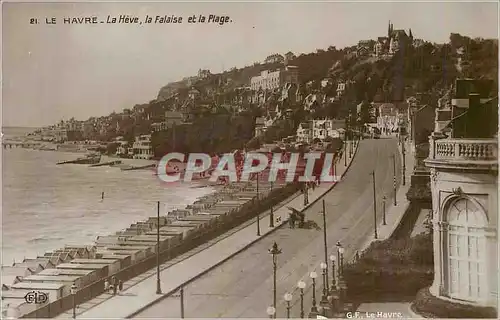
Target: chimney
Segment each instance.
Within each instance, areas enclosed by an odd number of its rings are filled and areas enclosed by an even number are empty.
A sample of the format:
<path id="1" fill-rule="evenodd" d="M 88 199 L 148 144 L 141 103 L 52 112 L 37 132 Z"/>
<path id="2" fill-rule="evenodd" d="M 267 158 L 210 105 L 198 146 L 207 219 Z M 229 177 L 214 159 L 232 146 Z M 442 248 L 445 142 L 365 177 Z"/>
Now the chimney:
<path id="1" fill-rule="evenodd" d="M 477 110 L 480 106 L 480 94 L 476 93 L 470 93 L 469 96 L 469 110 Z"/>

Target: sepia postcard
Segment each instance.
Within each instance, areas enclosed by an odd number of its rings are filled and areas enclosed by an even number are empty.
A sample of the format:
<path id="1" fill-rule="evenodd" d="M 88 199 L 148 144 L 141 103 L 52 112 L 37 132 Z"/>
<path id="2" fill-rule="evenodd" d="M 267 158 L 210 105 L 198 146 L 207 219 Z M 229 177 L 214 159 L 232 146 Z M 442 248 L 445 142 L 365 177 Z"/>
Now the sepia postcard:
<path id="1" fill-rule="evenodd" d="M 498 66 L 499 2 L 327 1 L 236 1 L 158 2 L 136 1 L 41 2 L 2 1 L 2 58 L 1 123 L 2 319 L 37 318 L 76 319 L 284 318 L 337 319 L 497 318 L 499 277 L 498 214 Z"/>

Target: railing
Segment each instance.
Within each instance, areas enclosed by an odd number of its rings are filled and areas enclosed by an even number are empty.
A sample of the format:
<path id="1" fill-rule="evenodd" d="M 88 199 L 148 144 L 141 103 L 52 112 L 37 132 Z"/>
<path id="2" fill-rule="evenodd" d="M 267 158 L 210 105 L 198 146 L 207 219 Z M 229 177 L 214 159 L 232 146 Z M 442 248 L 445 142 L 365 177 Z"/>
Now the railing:
<path id="1" fill-rule="evenodd" d="M 456 160 L 479 161 L 498 160 L 498 142 L 494 139 L 440 139 L 434 141 L 434 152 L 431 152 L 430 157 L 431 159 Z"/>

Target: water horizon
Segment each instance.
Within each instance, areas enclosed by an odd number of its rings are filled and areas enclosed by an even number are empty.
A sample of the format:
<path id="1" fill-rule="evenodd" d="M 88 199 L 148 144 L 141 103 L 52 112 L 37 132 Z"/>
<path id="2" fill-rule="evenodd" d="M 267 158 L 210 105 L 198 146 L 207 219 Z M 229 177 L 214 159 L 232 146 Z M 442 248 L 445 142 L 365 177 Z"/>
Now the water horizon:
<path id="1" fill-rule="evenodd" d="M 215 191 L 211 186 L 200 187 L 197 183 L 172 185 L 165 186 L 150 170 L 124 171 L 111 167 L 89 167 L 85 165 L 56 165 L 57 162 L 75 158 L 75 153 L 32 150 L 20 148 L 2 150 L 2 182 L 3 186 L 2 219 L 3 234 L 2 249 L 2 265 L 9 265 L 27 258 L 43 256 L 45 252 L 55 250 L 68 245 L 92 245 L 96 237 L 113 234 L 128 227 L 134 223 L 157 215 L 157 201 L 161 201 L 161 214 L 164 215 L 174 209 L 183 208 L 205 195 Z M 100 197 L 104 191 L 104 200 Z"/>

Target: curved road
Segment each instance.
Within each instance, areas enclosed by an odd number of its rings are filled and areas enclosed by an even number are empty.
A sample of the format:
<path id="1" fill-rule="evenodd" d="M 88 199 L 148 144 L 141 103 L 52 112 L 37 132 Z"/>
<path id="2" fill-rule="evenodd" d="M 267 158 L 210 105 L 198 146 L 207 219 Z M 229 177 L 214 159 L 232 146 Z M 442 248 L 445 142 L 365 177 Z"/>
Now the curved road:
<path id="1" fill-rule="evenodd" d="M 277 317 L 286 318 L 286 310 L 283 296 L 285 292 L 293 292 L 292 317 L 298 317 L 300 310 L 299 294 L 295 284 L 302 278 L 307 284 L 304 302 L 307 317 L 311 304 L 312 290 L 308 276 L 309 272 L 315 270 L 318 274 L 316 289 L 316 296 L 318 303 L 321 297 L 322 279 L 319 264 L 324 258 L 323 230 L 290 229 L 283 227 L 200 278 L 185 288 L 184 306 L 186 318 L 266 318 L 266 308 L 272 304 L 273 281 L 272 272 L 272 259 L 268 251 L 275 240 L 281 248 L 283 253 L 278 256 L 277 285 Z M 396 154 L 396 166 L 399 184 L 401 172 L 396 140 L 392 139 L 362 140 L 352 165 L 344 178 L 334 189 L 324 196 L 326 203 L 327 238 L 329 255 L 335 252 L 335 243 L 340 241 L 346 249 L 345 254 L 346 259 L 350 259 L 354 254 L 368 239 L 373 237 L 373 191 L 371 171 L 375 169 L 377 200 L 377 217 L 381 221 L 382 197 L 385 192 L 389 202 L 393 195 L 393 167 L 391 155 Z M 181 317 L 179 297 L 168 297 L 140 313 L 135 318 L 177 318 Z M 323 226 L 322 201 L 319 201 L 306 210 L 306 220 L 315 220 L 319 226 Z M 331 269 L 329 269 L 329 280 L 331 283 Z"/>

